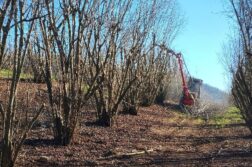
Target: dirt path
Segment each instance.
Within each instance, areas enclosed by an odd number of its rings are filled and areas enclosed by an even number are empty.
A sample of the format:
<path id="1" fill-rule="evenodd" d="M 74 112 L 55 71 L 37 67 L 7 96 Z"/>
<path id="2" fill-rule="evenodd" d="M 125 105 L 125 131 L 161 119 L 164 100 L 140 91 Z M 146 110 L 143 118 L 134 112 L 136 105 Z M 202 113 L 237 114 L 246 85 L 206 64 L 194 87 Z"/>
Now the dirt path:
<path id="1" fill-rule="evenodd" d="M 188 117 L 185 115 L 160 106 L 154 106 L 146 108 L 141 108 L 138 116 L 123 115 L 119 115 L 115 127 L 111 128 L 106 128 L 89 125 L 86 121 L 95 120 L 95 112 L 89 112 L 83 113 L 83 120 L 80 127 L 76 132 L 75 138 L 73 144 L 67 147 L 55 146 L 52 140 L 52 135 L 50 128 L 44 127 L 42 119 L 38 127 L 34 128 L 31 133 L 25 144 L 18 160 L 17 166 L 112 166 L 251 166 L 252 162 L 252 140 L 249 130 L 242 124 L 234 124 L 221 128 L 216 127 L 215 125 L 205 124 L 202 120 Z"/>

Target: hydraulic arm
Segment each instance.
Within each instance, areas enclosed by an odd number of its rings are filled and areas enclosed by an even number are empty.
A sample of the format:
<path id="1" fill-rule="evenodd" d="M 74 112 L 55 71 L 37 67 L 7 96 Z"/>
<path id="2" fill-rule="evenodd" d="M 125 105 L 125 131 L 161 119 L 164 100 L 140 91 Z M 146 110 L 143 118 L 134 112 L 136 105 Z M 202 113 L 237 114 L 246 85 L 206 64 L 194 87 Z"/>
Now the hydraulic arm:
<path id="1" fill-rule="evenodd" d="M 179 54 L 175 54 L 175 55 L 178 60 L 179 68 L 181 76 L 182 82 L 183 91 L 183 95 L 181 101 L 182 104 L 185 105 L 193 105 L 195 100 L 193 99 L 195 98 L 190 92 L 188 88 L 187 81 L 186 83 L 185 75 L 183 71 L 183 63 L 181 53 L 177 53 Z"/>

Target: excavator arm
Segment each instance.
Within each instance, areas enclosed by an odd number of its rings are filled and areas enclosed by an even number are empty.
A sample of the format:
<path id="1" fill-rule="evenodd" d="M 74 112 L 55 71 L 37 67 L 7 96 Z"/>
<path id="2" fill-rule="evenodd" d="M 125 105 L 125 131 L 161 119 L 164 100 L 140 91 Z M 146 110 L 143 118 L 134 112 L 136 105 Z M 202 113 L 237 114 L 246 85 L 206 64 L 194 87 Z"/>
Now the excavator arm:
<path id="1" fill-rule="evenodd" d="M 202 80 L 190 77 L 190 81 L 189 86 L 186 80 L 186 77 L 184 73 L 183 66 L 184 62 L 183 61 L 182 54 L 180 53 L 175 53 L 173 50 L 169 49 L 163 45 L 156 45 L 165 50 L 166 50 L 170 57 L 171 56 L 175 56 L 178 61 L 179 69 L 182 81 L 182 88 L 183 88 L 182 92 L 182 96 L 180 102 L 180 106 L 181 106 L 183 110 L 187 111 L 185 112 L 193 113 L 197 112 L 197 111 L 199 107 L 199 102 L 198 98 L 200 97 L 200 87 L 202 84 Z M 196 90 L 195 88 L 191 93 L 191 90 L 194 86 L 194 89 L 196 84 Z"/>
<path id="2" fill-rule="evenodd" d="M 178 60 L 179 68 L 181 76 L 182 82 L 183 91 L 183 95 L 181 101 L 182 104 L 185 105 L 189 105 L 189 106 L 194 104 L 195 102 L 195 96 L 194 98 L 193 94 L 190 93 L 185 77 L 185 75 L 183 71 L 183 63 L 181 53 L 177 53 L 179 54 L 175 54 L 175 55 Z"/>

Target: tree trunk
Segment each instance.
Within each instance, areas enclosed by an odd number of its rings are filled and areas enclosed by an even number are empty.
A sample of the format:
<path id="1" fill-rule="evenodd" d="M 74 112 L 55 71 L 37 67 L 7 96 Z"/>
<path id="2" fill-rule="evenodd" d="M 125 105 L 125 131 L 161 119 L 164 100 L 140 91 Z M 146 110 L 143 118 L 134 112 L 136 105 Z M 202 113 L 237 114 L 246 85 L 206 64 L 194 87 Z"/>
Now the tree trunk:
<path id="1" fill-rule="evenodd" d="M 0 166 L 3 167 L 13 167 L 14 165 L 14 163 L 12 159 L 13 159 L 11 151 L 12 151 L 11 148 L 11 143 L 9 140 L 7 144 L 3 144 L 1 159 L 1 163 Z"/>
<path id="2" fill-rule="evenodd" d="M 72 135 L 71 130 L 70 128 L 63 125 L 62 124 L 61 118 L 57 117 L 55 119 L 55 132 L 56 130 L 55 140 L 56 144 L 66 146 L 70 144 L 71 143 Z"/>
<path id="3" fill-rule="evenodd" d="M 102 126 L 109 127 L 113 126 L 113 115 L 110 115 L 108 111 L 107 113 L 104 109 L 101 114 L 98 116 L 98 120 L 97 121 L 98 125 Z"/>
<path id="4" fill-rule="evenodd" d="M 136 115 L 138 114 L 136 105 L 131 103 L 132 104 L 130 104 L 126 102 L 124 102 L 123 107 L 123 111 L 125 114 Z"/>

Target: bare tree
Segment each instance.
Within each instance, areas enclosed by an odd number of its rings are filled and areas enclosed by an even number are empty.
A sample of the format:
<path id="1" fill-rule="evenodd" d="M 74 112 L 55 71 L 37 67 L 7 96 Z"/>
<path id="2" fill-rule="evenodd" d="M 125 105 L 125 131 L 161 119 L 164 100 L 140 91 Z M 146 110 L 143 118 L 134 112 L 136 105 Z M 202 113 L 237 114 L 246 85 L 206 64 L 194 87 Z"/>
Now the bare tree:
<path id="1" fill-rule="evenodd" d="M 133 114 L 137 114 L 137 109 L 140 104 L 145 105 L 150 105 L 154 103 L 154 101 L 158 103 L 162 103 L 165 99 L 168 91 L 168 85 L 170 82 L 171 73 L 172 69 L 171 67 L 174 58 L 170 57 L 167 51 L 173 40 L 183 24 L 183 20 L 181 16 L 178 12 L 176 1 L 170 0 L 163 0 L 159 1 L 149 1 L 149 3 L 144 2 L 139 4 L 139 9 L 138 13 L 143 13 L 137 20 L 142 20 L 137 24 L 141 24 L 138 28 L 139 34 L 142 30 L 147 33 L 144 42 L 144 46 L 142 50 L 141 56 L 143 58 L 138 68 L 138 74 L 139 78 L 130 89 L 127 94 L 123 102 L 124 106 L 124 110 Z M 144 26 L 146 29 L 144 30 L 139 27 Z M 130 72 L 128 77 L 133 76 Z"/>
<path id="2" fill-rule="evenodd" d="M 6 167 L 13 166 L 19 152 L 28 132 L 39 115 L 43 111 L 43 106 L 37 111 L 32 120 L 28 122 L 21 128 L 17 123 L 18 117 L 16 116 L 17 112 L 16 104 L 17 102 L 16 96 L 18 88 L 20 77 L 21 72 L 24 62 L 25 57 L 27 54 L 27 50 L 33 30 L 35 19 L 33 18 L 38 16 L 38 9 L 39 3 L 34 1 L 34 4 L 29 3 L 25 3 L 20 0 L 18 1 L 11 1 L 11 7 L 8 11 L 5 9 L 9 1 L 5 1 L 4 6 L 4 10 L 2 11 L 1 16 L 8 15 L 7 19 L 8 21 L 6 25 L 9 31 L 10 26 L 9 22 L 13 23 L 14 31 L 14 39 L 15 39 L 13 48 L 13 73 L 7 103 L 6 105 L 0 105 L 0 109 L 2 114 L 3 126 L 2 148 L 1 151 L 1 166 Z M 32 21 L 25 25 L 23 20 L 28 18 Z M 0 27 L 5 22 L 0 18 Z M 26 12 L 30 13 L 32 14 L 27 14 Z M 3 37 L 6 35 L 4 33 Z M 6 41 L 8 36 L 6 36 Z"/>
<path id="3" fill-rule="evenodd" d="M 125 19 L 127 14 L 130 10 L 130 6 L 132 5 L 132 1 L 125 1 L 127 0 L 118 2 L 114 1 L 104 4 L 107 10 L 105 19 L 101 24 L 105 27 L 98 30 L 99 36 L 102 36 L 105 32 L 107 35 L 107 39 L 105 42 L 104 48 L 97 53 L 96 53 L 94 62 L 96 68 L 93 68 L 94 73 L 100 72 L 97 82 L 99 86 L 97 90 L 94 95 L 96 106 L 98 122 L 106 126 L 112 126 L 120 104 L 129 88 L 134 83 L 137 78 L 135 77 L 130 80 L 127 80 L 127 75 L 131 67 L 139 61 L 139 57 L 136 56 L 138 52 L 137 48 L 131 48 L 132 45 L 139 45 L 139 43 L 130 43 L 129 39 L 131 29 L 126 25 Z"/>
<path id="4" fill-rule="evenodd" d="M 16 0 L 7 0 L 9 1 L 4 1 L 2 6 L 0 10 L 0 35 L 1 39 L 0 50 L 0 68 L 1 68 L 3 60 L 5 56 L 5 49 L 7 41 L 7 38 L 11 28 L 11 24 L 13 20 L 14 15 L 14 11 L 16 7 Z"/>
<path id="5" fill-rule="evenodd" d="M 240 1 L 229 0 L 233 12 L 232 12 L 238 26 L 238 30 L 237 37 L 230 43 L 230 47 L 233 51 L 229 54 L 230 59 L 226 59 L 229 66 L 229 70 L 232 75 L 232 94 L 234 97 L 235 104 L 238 106 L 247 124 L 251 131 L 252 131 L 252 100 L 252 59 L 251 35 L 252 19 L 252 0 L 238 0 Z"/>
<path id="6" fill-rule="evenodd" d="M 84 42 L 85 40 L 89 41 L 90 39 L 86 34 L 88 28 L 95 26 L 91 24 L 96 24 L 95 20 L 101 19 L 101 15 L 96 18 L 96 13 L 103 1 L 99 2 L 95 1 L 91 2 L 87 1 L 53 1 L 45 0 L 45 6 L 42 10 L 47 15 L 47 19 L 41 19 L 40 24 L 43 40 L 43 46 L 38 46 L 38 48 L 44 48 L 43 52 L 45 59 L 45 67 L 44 72 L 46 84 L 48 89 L 49 101 L 51 108 L 54 125 L 54 135 L 57 143 L 63 145 L 67 145 L 71 142 L 81 109 L 86 102 L 97 88 L 96 82 L 96 78 L 98 78 L 98 72 L 92 77 L 85 73 L 87 69 L 86 65 L 88 62 L 89 50 L 85 48 Z M 53 75 L 55 76 L 56 84 L 53 84 Z M 54 67 L 55 73 L 51 72 Z M 56 9 L 59 13 L 55 13 Z M 95 31 L 95 28 L 90 30 Z"/>

